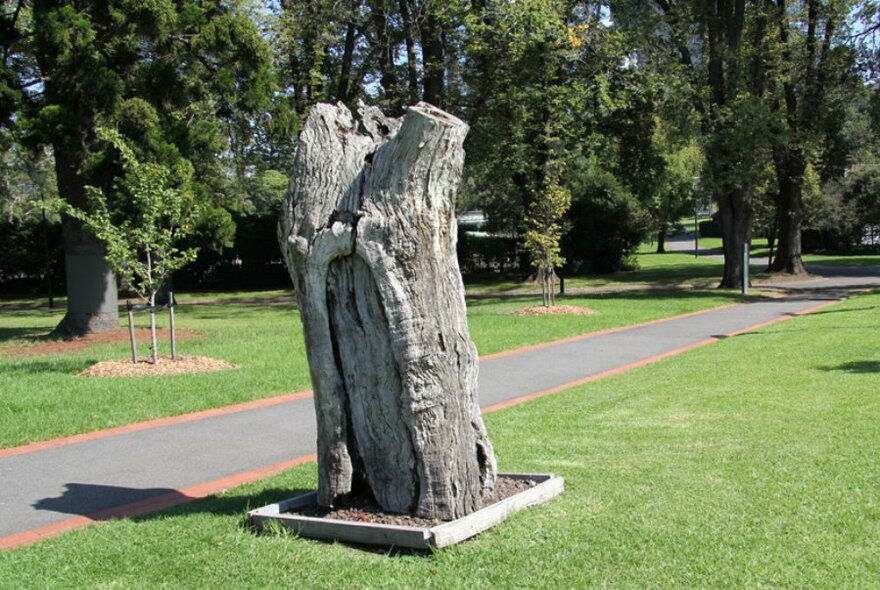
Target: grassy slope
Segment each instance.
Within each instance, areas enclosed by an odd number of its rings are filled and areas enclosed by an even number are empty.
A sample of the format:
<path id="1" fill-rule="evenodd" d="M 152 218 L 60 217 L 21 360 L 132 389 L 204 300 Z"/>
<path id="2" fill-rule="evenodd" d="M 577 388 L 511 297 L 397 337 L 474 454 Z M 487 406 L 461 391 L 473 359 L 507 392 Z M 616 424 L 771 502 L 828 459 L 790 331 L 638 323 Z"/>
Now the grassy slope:
<path id="1" fill-rule="evenodd" d="M 69 587 L 181 588 L 252 587 L 340 588 L 347 587 L 542 587 L 875 587 L 880 585 L 880 404 L 876 383 L 880 372 L 880 294 L 858 297 L 810 316 L 777 324 L 614 377 L 487 416 L 487 423 L 503 470 L 553 471 L 566 477 L 567 492 L 550 504 L 521 513 L 477 539 L 431 556 L 391 556 L 280 535 L 256 536 L 244 529 L 242 515 L 247 509 L 315 486 L 313 465 L 141 520 L 99 524 L 31 547 L 0 553 L 0 578 L 22 588 Z"/>
<path id="2" fill-rule="evenodd" d="M 215 306 L 179 306 L 177 326 L 197 331 L 203 338 L 179 343 L 180 354 L 209 356 L 226 360 L 240 367 L 232 371 L 179 376 L 105 379 L 77 377 L 77 373 L 95 362 L 108 358 L 127 358 L 127 343 L 108 344 L 61 356 L 14 357 L 0 350 L 0 448 L 49 438 L 100 429 L 153 418 L 184 413 L 308 389 L 310 385 L 299 320 L 293 305 L 235 305 Z M 639 293 L 567 298 L 566 303 L 588 306 L 599 313 L 590 316 L 510 317 L 511 311 L 539 302 L 535 298 L 481 299 L 470 302 L 470 325 L 479 351 L 484 354 L 607 328 L 659 318 L 738 301 L 738 295 L 713 291 Z M 8 343 L 45 333 L 56 324 L 62 312 L 32 311 L 4 311 L 0 319 L 0 342 Z"/>

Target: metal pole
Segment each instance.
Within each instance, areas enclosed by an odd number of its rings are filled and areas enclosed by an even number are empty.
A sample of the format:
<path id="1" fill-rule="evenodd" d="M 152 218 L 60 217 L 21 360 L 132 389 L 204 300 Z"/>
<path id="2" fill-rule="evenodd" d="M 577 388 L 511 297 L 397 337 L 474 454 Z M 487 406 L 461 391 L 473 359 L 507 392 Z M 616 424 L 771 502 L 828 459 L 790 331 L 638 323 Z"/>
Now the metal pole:
<path id="1" fill-rule="evenodd" d="M 133 316 L 133 307 L 130 300 L 127 300 L 127 307 L 129 330 L 132 355 L 132 362 L 136 365 L 138 361 L 137 356 L 137 345 L 135 335 Z"/>
<path id="2" fill-rule="evenodd" d="M 748 295 L 749 289 L 749 252 L 750 246 L 747 241 L 743 246 L 743 266 L 742 277 L 743 275 L 742 291 L 743 295 Z"/>
<path id="3" fill-rule="evenodd" d="M 174 295 L 172 291 L 168 291 L 168 302 L 170 325 L 171 354 L 172 360 L 177 360 L 176 347 L 175 319 L 174 312 Z"/>

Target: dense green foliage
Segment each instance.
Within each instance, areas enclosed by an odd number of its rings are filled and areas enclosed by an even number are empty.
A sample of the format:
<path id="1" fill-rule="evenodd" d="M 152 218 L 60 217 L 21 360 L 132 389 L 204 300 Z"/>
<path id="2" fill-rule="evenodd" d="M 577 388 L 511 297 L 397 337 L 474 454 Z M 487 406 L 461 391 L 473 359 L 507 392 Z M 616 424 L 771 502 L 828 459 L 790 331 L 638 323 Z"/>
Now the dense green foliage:
<path id="1" fill-rule="evenodd" d="M 633 267 L 628 258 L 646 238 L 652 229 L 650 216 L 640 205 L 637 199 L 616 176 L 596 165 L 587 164 L 582 173 L 575 176 L 571 208 L 569 214 L 570 228 L 563 241 L 563 251 L 568 262 L 568 270 L 575 274 L 608 273 Z"/>
<path id="2" fill-rule="evenodd" d="M 74 208 L 88 210 L 87 185 L 98 187 L 106 194 L 108 210 L 121 216 L 131 212 L 127 194 L 116 190 L 116 178 L 123 173 L 118 150 L 108 149 L 95 132 L 99 126 L 114 129 L 133 149 L 137 158 L 174 171 L 191 170 L 190 190 L 199 206 L 195 244 L 217 248 L 230 244 L 234 229 L 229 213 L 251 202 L 241 191 L 243 180 L 234 171 L 247 168 L 248 155 L 234 131 L 247 123 L 249 116 L 264 109 L 276 84 L 271 72 L 271 51 L 254 24 L 236 3 L 214 2 L 83 2 L 36 0 L 34 2 L 3 2 L 4 23 L 10 32 L 3 40 L 4 67 L 15 74 L 16 109 L 3 125 L 23 149 L 51 148 L 59 196 Z M 63 216 L 63 245 L 66 253 L 101 254 L 105 248 L 77 219 Z"/>
<path id="3" fill-rule="evenodd" d="M 7 130 L 0 130 L 0 148 L 4 152 L 0 159 L 0 207 L 3 212 L 0 221 L 0 284 L 7 285 L 21 283 L 25 285 L 42 284 L 41 278 L 48 278 L 50 286 L 53 279 L 58 283 L 60 255 L 59 202 L 51 155 L 44 150 L 28 150 Z"/>
<path id="4" fill-rule="evenodd" d="M 162 164 L 139 162 L 132 149 L 117 132 L 98 127 L 96 135 L 119 151 L 122 162 L 123 173 L 114 186 L 116 194 L 126 199 L 128 212 L 123 216 L 113 215 L 108 206 L 108 197 L 100 188 L 86 186 L 90 212 L 69 208 L 67 212 L 81 221 L 107 246 L 107 258 L 125 288 L 132 290 L 151 306 L 155 305 L 155 296 L 173 272 L 195 259 L 195 248 L 181 249 L 180 243 L 194 232 L 199 214 L 199 208 L 192 193 L 192 170 L 187 167 L 173 171 Z"/>
<path id="5" fill-rule="evenodd" d="M 726 259 L 721 282 L 734 287 L 741 278 L 737 252 L 754 236 L 770 239 L 776 270 L 799 272 L 802 228 L 825 233 L 836 246 L 856 248 L 873 224 L 878 195 L 865 180 L 880 152 L 880 94 L 875 37 L 880 31 L 878 9 L 869 0 L 727 0 L 709 5 L 695 0 L 634 2 L 625 0 L 588 5 L 567 0 L 520 0 L 512 2 L 409 0 L 284 0 L 272 3 L 243 0 L 72 3 L 68 0 L 4 0 L 0 14 L 0 126 L 22 150 L 52 146 L 61 197 L 82 208 L 86 183 L 110 191 L 121 162 L 96 139 L 97 126 L 115 128 L 134 146 L 139 158 L 175 169 L 183 160 L 193 167 L 193 190 L 202 214 L 194 244 L 228 251 L 202 256 L 201 268 L 224 265 L 241 254 L 232 245 L 235 219 L 272 215 L 289 181 L 298 126 L 316 101 L 375 102 L 395 116 L 417 100 L 432 101 L 471 124 L 459 208 L 487 211 L 490 232 L 522 241 L 541 224 L 530 204 L 548 193 L 547 172 L 556 161 L 566 170 L 558 185 L 572 194 L 573 206 L 559 226 L 569 272 L 624 268 L 642 236 L 655 233 L 662 252 L 667 229 L 682 215 L 711 201 L 718 209 Z M 65 227 L 65 248 L 88 239 Z M 612 235 L 610 247 L 592 248 L 589 243 L 604 244 L 603 231 Z"/>

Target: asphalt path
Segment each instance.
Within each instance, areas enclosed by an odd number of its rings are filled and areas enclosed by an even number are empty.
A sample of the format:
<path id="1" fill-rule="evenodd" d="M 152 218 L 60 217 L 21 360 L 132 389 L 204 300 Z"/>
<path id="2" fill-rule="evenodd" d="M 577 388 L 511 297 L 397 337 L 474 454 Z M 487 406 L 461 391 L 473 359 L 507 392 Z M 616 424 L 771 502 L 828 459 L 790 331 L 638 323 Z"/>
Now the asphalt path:
<path id="1" fill-rule="evenodd" d="M 232 481 L 241 474 L 281 464 L 314 453 L 316 433 L 312 398 L 302 397 L 263 407 L 257 407 L 101 436 L 41 449 L 26 448 L 15 454 L 0 450 L 0 543 L 34 530 L 61 531 L 66 524 L 98 519 L 118 508 L 173 495 L 209 482 Z M 788 318 L 841 298 L 855 290 L 880 287 L 880 268 L 814 268 L 810 271 L 821 273 L 823 278 L 783 284 L 789 294 L 782 298 L 735 305 L 706 312 L 521 350 L 480 359 L 479 400 L 484 408 L 549 392 L 641 364 L 774 321 Z"/>

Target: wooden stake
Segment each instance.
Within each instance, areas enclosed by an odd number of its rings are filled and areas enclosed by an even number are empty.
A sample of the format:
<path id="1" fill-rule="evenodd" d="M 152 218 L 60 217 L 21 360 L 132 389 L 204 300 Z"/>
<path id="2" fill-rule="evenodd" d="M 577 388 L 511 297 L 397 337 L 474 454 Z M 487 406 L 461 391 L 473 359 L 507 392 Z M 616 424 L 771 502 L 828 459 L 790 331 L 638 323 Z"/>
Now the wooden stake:
<path id="1" fill-rule="evenodd" d="M 172 360 L 177 360 L 176 345 L 175 319 L 174 312 L 174 295 L 172 291 L 168 291 L 168 302 L 170 326 L 170 331 L 171 353 Z"/>
<path id="2" fill-rule="evenodd" d="M 127 304 L 128 320 L 130 341 L 131 345 L 132 359 L 133 364 L 138 364 L 137 351 L 137 346 L 133 318 L 133 307 L 130 300 L 127 300 Z"/>

